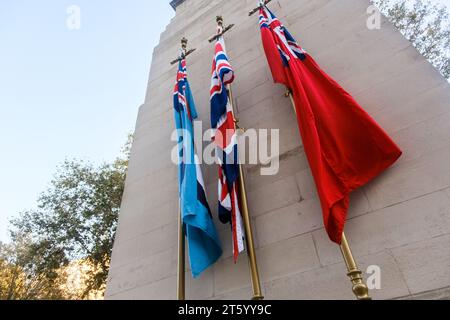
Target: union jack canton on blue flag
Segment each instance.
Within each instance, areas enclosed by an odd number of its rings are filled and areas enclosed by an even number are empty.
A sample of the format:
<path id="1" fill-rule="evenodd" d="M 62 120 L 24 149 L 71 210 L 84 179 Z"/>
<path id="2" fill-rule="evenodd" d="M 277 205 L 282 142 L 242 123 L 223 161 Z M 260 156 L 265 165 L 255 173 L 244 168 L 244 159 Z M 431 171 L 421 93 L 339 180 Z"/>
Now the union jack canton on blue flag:
<path id="1" fill-rule="evenodd" d="M 206 197 L 203 178 L 198 158 L 195 151 L 194 134 L 192 121 L 197 118 L 197 114 L 193 98 L 187 78 L 186 65 L 184 57 L 179 63 L 177 78 L 177 82 L 174 90 L 174 115 L 178 138 L 179 176 L 179 190 L 180 206 L 183 224 L 187 238 L 190 264 L 192 273 L 194 278 L 198 277 L 202 272 L 217 261 L 222 254 L 222 250 Z"/>

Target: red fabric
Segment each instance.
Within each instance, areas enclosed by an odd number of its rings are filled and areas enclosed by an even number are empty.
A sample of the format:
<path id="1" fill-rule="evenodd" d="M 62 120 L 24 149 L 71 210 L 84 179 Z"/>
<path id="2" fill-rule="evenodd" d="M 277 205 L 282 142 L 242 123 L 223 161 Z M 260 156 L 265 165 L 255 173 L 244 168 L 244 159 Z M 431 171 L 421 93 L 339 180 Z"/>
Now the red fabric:
<path id="1" fill-rule="evenodd" d="M 261 28 L 263 45 L 275 82 L 286 85 L 292 92 L 296 107 L 297 119 L 304 147 L 315 181 L 323 212 L 324 225 L 331 240 L 340 245 L 349 203 L 349 194 L 354 190 L 364 185 L 394 163 L 403 153 L 385 132 L 358 104 L 341 86 L 326 74 L 308 53 L 303 61 L 296 57 L 269 28 Z M 277 46 L 281 47 L 285 53 L 289 54 L 289 67 L 285 66 Z"/>

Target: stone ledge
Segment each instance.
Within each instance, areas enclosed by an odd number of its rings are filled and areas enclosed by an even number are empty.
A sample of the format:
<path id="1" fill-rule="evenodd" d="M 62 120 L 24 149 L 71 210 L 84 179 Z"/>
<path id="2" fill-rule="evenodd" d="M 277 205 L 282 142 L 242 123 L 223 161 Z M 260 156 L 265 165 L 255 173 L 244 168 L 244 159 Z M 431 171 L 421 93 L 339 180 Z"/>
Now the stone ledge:
<path id="1" fill-rule="evenodd" d="M 170 3 L 170 4 L 175 11 L 176 9 L 179 5 L 185 1 L 186 0 L 172 0 Z"/>
<path id="2" fill-rule="evenodd" d="M 450 287 L 446 287 L 446 288 L 439 289 L 425 292 L 417 294 L 404 297 L 397 298 L 396 300 L 450 300 Z"/>

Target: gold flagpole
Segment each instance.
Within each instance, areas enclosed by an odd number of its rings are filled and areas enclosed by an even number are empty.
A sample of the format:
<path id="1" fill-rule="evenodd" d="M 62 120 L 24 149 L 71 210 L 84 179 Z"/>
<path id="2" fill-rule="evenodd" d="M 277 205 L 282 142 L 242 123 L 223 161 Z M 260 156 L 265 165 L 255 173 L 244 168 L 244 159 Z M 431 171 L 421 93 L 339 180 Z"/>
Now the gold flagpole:
<path id="1" fill-rule="evenodd" d="M 343 231 L 342 238 L 340 249 L 347 268 L 348 273 L 347 274 L 350 279 L 352 283 L 352 290 L 358 300 L 371 300 L 371 299 L 367 285 L 364 283 L 361 270 L 358 267 L 354 258 L 346 237 L 345 233 Z M 290 98 L 295 114 L 297 115 L 296 105 L 291 92 L 287 90 L 285 95 Z"/>
<path id="2" fill-rule="evenodd" d="M 184 228 L 182 218 L 181 207 L 181 203 L 179 202 L 178 225 L 179 229 L 178 230 L 178 259 L 177 282 L 177 300 L 185 300 L 185 239 Z"/>
<path id="3" fill-rule="evenodd" d="M 355 261 L 349 245 L 347 241 L 345 233 L 342 233 L 342 241 L 340 247 L 343 256 L 348 272 L 347 274 L 350 279 L 352 283 L 352 289 L 354 293 L 358 300 L 372 300 L 369 294 L 369 290 L 366 284 L 364 283 L 362 273 L 358 267 Z"/>
<path id="4" fill-rule="evenodd" d="M 177 300 L 185 300 L 185 264 L 186 266 L 185 257 L 185 231 L 183 223 L 181 208 L 181 202 L 179 199 L 178 220 L 178 259 L 177 282 Z M 174 60 L 170 62 L 172 66 L 196 50 L 194 49 L 187 51 L 187 46 L 188 40 L 184 36 L 181 40 L 181 56 Z"/>
<path id="5" fill-rule="evenodd" d="M 246 190 L 244 173 L 242 165 L 239 163 L 239 190 L 242 208 L 242 214 L 246 236 L 245 238 L 251 278 L 253 294 L 252 300 L 263 300 L 264 298 L 262 293 L 258 268 L 252 227 L 251 220 L 248 208 L 247 195 Z M 217 15 L 218 33 L 209 39 L 209 42 L 212 42 L 220 37 L 235 25 L 230 25 L 224 28 L 223 27 L 223 18 Z M 231 85 L 228 85 L 228 96 L 233 112 L 233 116 L 234 118 L 236 113 L 234 106 Z M 237 121 L 235 117 L 236 128 L 237 126 Z"/>
<path id="6" fill-rule="evenodd" d="M 242 208 L 242 212 L 246 236 L 245 238 L 247 247 L 247 251 L 249 262 L 249 266 L 251 274 L 252 285 L 253 291 L 253 296 L 252 300 L 264 300 L 262 293 L 259 274 L 256 255 L 254 244 L 252 226 L 248 208 L 247 196 L 245 182 L 244 172 L 241 164 L 239 164 L 239 191 L 241 200 Z M 234 106 L 232 93 L 231 89 L 231 85 L 229 85 L 228 90 L 230 102 L 233 110 L 233 114 L 235 114 L 235 110 Z"/>

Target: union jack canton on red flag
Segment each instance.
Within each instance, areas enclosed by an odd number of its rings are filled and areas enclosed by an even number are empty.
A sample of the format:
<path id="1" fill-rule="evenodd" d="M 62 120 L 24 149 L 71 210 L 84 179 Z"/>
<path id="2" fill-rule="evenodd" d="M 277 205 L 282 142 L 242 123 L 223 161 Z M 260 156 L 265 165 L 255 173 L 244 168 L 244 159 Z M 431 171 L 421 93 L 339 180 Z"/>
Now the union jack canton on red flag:
<path id="1" fill-rule="evenodd" d="M 385 132 L 338 83 L 325 73 L 309 54 L 304 51 L 288 31 L 261 0 L 259 21 L 262 40 L 265 53 L 275 82 L 285 85 L 291 92 L 295 103 L 296 115 L 305 150 L 316 185 L 322 208 L 324 224 L 331 240 L 340 244 L 350 202 L 349 197 L 351 192 L 367 183 L 389 167 L 399 158 L 402 152 Z"/>
<path id="2" fill-rule="evenodd" d="M 218 194 L 218 204 L 219 218 L 222 223 L 231 223 L 234 261 L 236 262 L 239 254 L 244 250 L 244 231 L 240 207 L 238 187 L 239 169 L 237 136 L 232 107 L 229 99 L 227 86 L 233 82 L 234 78 L 234 73 L 227 56 L 223 36 L 217 40 L 215 47 L 215 55 L 213 60 L 211 88 L 210 94 L 211 106 L 211 126 L 213 130 L 213 139 L 216 145 L 216 152 L 218 157 L 219 169 Z"/>

